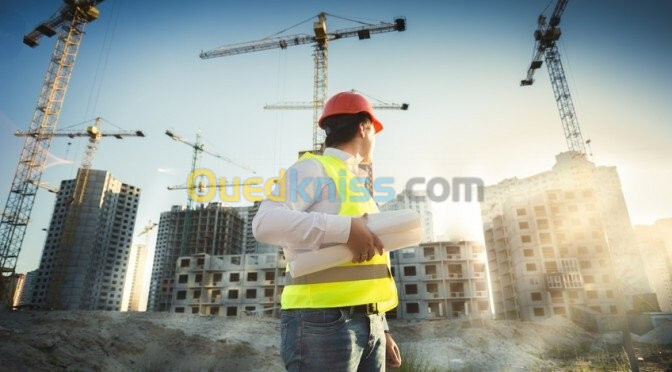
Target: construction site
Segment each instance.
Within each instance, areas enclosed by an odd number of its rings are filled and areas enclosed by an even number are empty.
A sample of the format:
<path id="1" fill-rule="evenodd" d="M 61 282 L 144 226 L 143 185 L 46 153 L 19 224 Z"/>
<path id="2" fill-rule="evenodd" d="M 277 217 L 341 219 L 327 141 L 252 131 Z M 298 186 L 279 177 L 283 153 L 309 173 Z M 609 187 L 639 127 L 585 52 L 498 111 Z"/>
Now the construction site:
<path id="1" fill-rule="evenodd" d="M 371 111 L 362 111 L 375 126 L 375 156 L 340 159 L 364 185 L 368 214 L 404 212 L 417 216 L 417 241 L 389 248 L 384 275 L 396 291 L 394 308 L 382 312 L 401 354 L 400 365 L 387 369 L 404 371 L 559 370 L 672 371 L 672 154 L 670 67 L 665 62 L 670 55 L 667 2 L 575 2 L 567 0 L 454 3 L 292 4 L 231 4 L 209 1 L 185 9 L 174 4 L 93 0 L 51 0 L 43 3 L 0 3 L 0 46 L 5 60 L 0 75 L 0 129 L 4 130 L 1 197 L 7 200 L 0 216 L 0 361 L 4 370 L 279 371 L 287 369 L 283 317 L 297 289 L 364 281 L 359 277 L 323 280 L 333 269 L 358 267 L 345 261 L 305 274 L 295 274 L 296 257 L 349 245 L 358 214 L 349 214 L 345 239 L 336 238 L 334 213 L 342 217 L 348 200 L 321 211 L 319 194 L 309 204 L 283 192 L 303 192 L 293 173 L 307 159 L 336 158 L 329 134 L 339 127 L 322 127 L 331 100 L 339 91 L 364 99 Z M 310 216 L 319 238 L 294 218 L 272 219 L 271 206 Z M 322 162 L 331 183 L 320 191 L 325 196 L 343 186 Z M 651 55 L 651 65 L 644 72 L 634 55 Z M 621 23 L 613 33 L 600 31 Z"/>

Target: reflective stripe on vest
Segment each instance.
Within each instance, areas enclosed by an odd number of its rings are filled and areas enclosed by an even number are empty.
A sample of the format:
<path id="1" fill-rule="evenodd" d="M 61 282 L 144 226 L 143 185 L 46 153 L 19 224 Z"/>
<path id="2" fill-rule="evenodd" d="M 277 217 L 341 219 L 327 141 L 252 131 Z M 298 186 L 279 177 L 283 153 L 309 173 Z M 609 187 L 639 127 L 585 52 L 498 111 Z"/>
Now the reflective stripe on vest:
<path id="1" fill-rule="evenodd" d="M 293 278 L 291 284 L 284 287 L 281 301 L 282 309 L 336 307 L 351 306 L 372 303 L 376 303 L 379 311 L 383 312 L 388 311 L 397 306 L 397 289 L 390 272 L 389 252 L 382 255 L 376 254 L 371 260 L 360 263 L 347 263 L 303 277 Z M 365 213 L 377 213 L 378 209 L 365 187 L 358 187 L 354 190 L 348 187 L 356 176 L 346 166 L 343 161 L 335 157 L 326 155 L 318 156 L 307 153 L 301 157 L 300 161 L 307 159 L 314 159 L 322 165 L 327 176 L 333 180 L 336 190 L 336 195 L 340 200 L 340 206 L 339 215 L 348 216 L 360 216 Z M 358 279 L 352 278 L 354 273 Z"/>
<path id="2" fill-rule="evenodd" d="M 291 285 L 302 284 L 310 284 L 334 282 L 341 282 L 359 280 L 387 278 L 391 276 L 388 266 L 385 264 L 376 264 L 372 265 L 340 266 L 330 268 L 310 274 L 305 275 L 295 278 L 291 278 Z"/>

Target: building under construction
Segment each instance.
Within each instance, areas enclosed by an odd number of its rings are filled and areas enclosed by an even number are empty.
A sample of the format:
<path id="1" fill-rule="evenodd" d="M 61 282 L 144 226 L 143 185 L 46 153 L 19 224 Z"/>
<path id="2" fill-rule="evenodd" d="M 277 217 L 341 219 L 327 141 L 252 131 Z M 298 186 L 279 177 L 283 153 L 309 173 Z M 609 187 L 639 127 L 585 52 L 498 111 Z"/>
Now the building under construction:
<path id="1" fill-rule="evenodd" d="M 238 316 L 244 314 L 254 314 L 274 316 L 279 314 L 281 294 L 285 284 L 285 259 L 277 248 L 267 253 L 214 256 L 203 254 L 180 257 L 177 263 L 175 288 L 171 312 L 206 315 Z"/>
<path id="2" fill-rule="evenodd" d="M 122 306 L 122 311 L 146 311 L 147 298 L 144 283 L 145 269 L 147 261 L 148 249 L 147 245 L 143 243 L 141 244 L 133 244 L 129 258 L 128 265 L 127 277 L 125 286 L 128 293 L 127 298 L 124 299 L 125 302 Z"/>
<path id="3" fill-rule="evenodd" d="M 62 181 L 57 196 L 44 248 L 35 281 L 32 285 L 31 303 L 43 307 L 68 310 L 120 310 L 127 266 L 140 194 L 140 189 L 117 180 L 109 172 L 102 170 L 80 169 L 76 179 Z M 73 199 L 76 193 L 82 197 L 76 202 Z"/>
<path id="4" fill-rule="evenodd" d="M 410 319 L 464 317 L 482 317 L 489 313 L 489 305 L 485 263 L 484 248 L 476 243 L 463 241 L 428 243 L 391 253 L 392 261 L 392 271 L 399 292 L 399 304 L 396 309 L 388 313 L 388 317 Z M 179 257 L 177 261 L 171 312 L 189 314 L 229 316 L 254 315 L 259 316 L 279 316 L 282 291 L 287 284 L 286 261 L 280 249 L 274 247 L 257 253 L 215 256 L 204 254 Z"/>
<path id="5" fill-rule="evenodd" d="M 418 246 L 391 252 L 392 270 L 398 290 L 399 305 L 388 317 L 411 319 L 471 317 L 487 317 L 490 311 L 485 260 L 485 249 L 478 243 L 466 241 L 458 242 L 436 242 L 424 243 Z"/>
<path id="6" fill-rule="evenodd" d="M 173 206 L 171 211 L 162 213 L 160 217 L 156 242 L 148 303 L 148 311 L 169 311 L 172 303 L 176 263 L 179 257 L 201 254 L 217 255 L 234 254 L 240 254 L 244 252 L 243 245 L 244 221 L 235 208 L 224 206 L 220 203 L 210 203 L 206 206 L 202 205 L 194 210 L 189 210 L 182 206 Z"/>
<path id="7" fill-rule="evenodd" d="M 493 295 L 495 317 L 502 319 L 534 320 L 559 314 L 598 329 L 616 329 L 615 316 L 618 312 L 617 303 L 617 279 L 628 297 L 650 293 L 617 173 L 615 167 L 596 166 L 579 154 L 570 151 L 559 154 L 552 170 L 522 179 L 513 178 L 485 188 L 481 210 Z"/>

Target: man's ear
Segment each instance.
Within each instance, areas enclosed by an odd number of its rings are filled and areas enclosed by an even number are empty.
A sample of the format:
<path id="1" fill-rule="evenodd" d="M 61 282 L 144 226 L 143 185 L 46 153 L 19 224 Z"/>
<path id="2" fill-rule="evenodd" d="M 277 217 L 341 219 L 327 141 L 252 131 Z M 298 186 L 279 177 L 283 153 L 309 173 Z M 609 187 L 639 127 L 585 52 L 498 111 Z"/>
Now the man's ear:
<path id="1" fill-rule="evenodd" d="M 358 129 L 358 136 L 365 139 L 367 130 L 366 127 L 366 122 L 363 122 L 359 124 Z"/>

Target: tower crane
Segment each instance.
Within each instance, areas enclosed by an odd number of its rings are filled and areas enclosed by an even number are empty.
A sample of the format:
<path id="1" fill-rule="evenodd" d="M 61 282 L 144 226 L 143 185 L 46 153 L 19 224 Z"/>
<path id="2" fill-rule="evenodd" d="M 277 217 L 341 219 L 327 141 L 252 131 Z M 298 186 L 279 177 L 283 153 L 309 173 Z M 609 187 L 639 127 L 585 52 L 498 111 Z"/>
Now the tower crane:
<path id="1" fill-rule="evenodd" d="M 545 59 L 549 73 L 568 148 L 582 158 L 586 158 L 586 145 L 590 145 L 590 139 L 584 142 L 566 78 L 557 45 L 561 32 L 559 25 L 562 15 L 566 7 L 568 0 L 557 0 L 555 7 L 548 22 L 543 13 L 538 16 L 537 27 L 534 33 L 535 43 L 533 59 L 528 69 L 526 78 L 520 82 L 521 87 L 532 85 L 534 81 L 533 77 L 535 70 L 541 67 L 542 63 L 541 57 Z M 621 314 L 623 331 L 623 345 L 630 363 L 630 369 L 634 372 L 639 371 L 638 361 L 635 355 L 631 337 L 630 330 L 620 287 L 620 280 L 614 280 L 615 286 L 618 295 L 620 308 L 617 312 Z"/>
<path id="2" fill-rule="evenodd" d="M 38 131 L 27 132 L 17 131 L 15 136 L 39 139 L 46 136 L 51 137 L 66 137 L 70 138 L 81 137 L 88 137 L 89 141 L 82 160 L 73 191 L 69 198 L 69 210 L 65 220 L 63 230 L 59 244 L 59 253 L 48 286 L 46 306 L 50 308 L 60 308 L 64 306 L 60 295 L 67 269 L 67 264 L 75 237 L 76 229 L 79 222 L 80 210 L 83 203 L 88 184 L 89 175 L 100 140 L 104 137 L 113 137 L 120 139 L 127 137 L 145 137 L 141 130 L 104 132 L 100 129 L 104 118 L 96 117 L 93 125 L 88 126 L 85 131 L 58 131 L 54 133 L 42 133 Z M 46 188 L 41 183 L 36 186 Z"/>
<path id="3" fill-rule="evenodd" d="M 165 134 L 172 139 L 178 142 L 185 144 L 193 149 L 191 169 L 191 175 L 196 170 L 202 153 L 205 153 L 228 162 L 252 173 L 256 173 L 250 167 L 242 163 L 236 161 L 227 156 L 215 152 L 207 149 L 201 141 L 200 131 L 196 133 L 196 140 L 192 142 L 180 136 L 169 130 L 165 130 Z M 188 236 L 191 230 L 191 213 L 194 208 L 194 201 L 188 195 L 183 225 L 182 237 L 180 243 L 180 249 L 179 254 L 182 256 L 189 254 L 189 241 Z M 174 271 L 175 263 L 178 258 L 174 253 L 168 253 L 171 255 L 166 258 L 173 264 L 169 265 L 170 269 L 167 275 L 167 279 L 174 278 Z M 200 190 L 205 189 L 205 185 L 187 185 L 185 186 L 172 186 L 168 187 L 169 190 L 190 189 L 195 189 Z M 166 301 L 172 296 L 172 292 L 167 294 L 160 294 L 159 302 Z M 171 252 L 175 252 L 173 249 Z"/>
<path id="4" fill-rule="evenodd" d="M 145 235 L 147 235 L 146 239 L 149 239 L 149 235 L 155 228 L 155 227 L 159 225 L 157 223 L 153 223 L 150 219 L 148 223 L 144 228 L 143 226 L 143 231 L 138 234 L 137 236 L 139 237 Z M 145 243 L 147 244 L 147 240 Z"/>
<path id="5" fill-rule="evenodd" d="M 42 36 L 51 37 L 58 34 L 28 131 L 42 134 L 25 137 L 18 163 L 10 188 L 0 223 L 0 300 L 9 303 L 10 285 L 11 279 L 15 272 L 17 260 L 20 252 L 36 194 L 46 162 L 52 137 L 42 135 L 52 133 L 56 130 L 59 116 L 86 24 L 97 19 L 100 11 L 95 7 L 104 0 L 68 0 L 47 20 L 41 23 L 23 38 L 23 42 L 30 47 L 37 47 Z"/>
<path id="6" fill-rule="evenodd" d="M 536 70 L 542 66 L 542 58 L 545 59 L 561 120 L 568 148 L 582 157 L 586 157 L 586 144 L 590 144 L 590 140 L 584 142 L 571 95 L 557 46 L 557 42 L 561 34 L 559 24 L 568 0 L 558 0 L 548 22 L 545 15 L 540 14 L 537 21 L 537 28 L 534 33 L 535 42 L 533 59 L 528 69 L 526 78 L 520 82 L 521 87 L 532 85 L 534 81 L 533 77 Z"/>
<path id="7" fill-rule="evenodd" d="M 313 102 L 284 102 L 286 103 L 268 104 L 264 105 L 264 109 L 271 110 L 298 110 L 313 109 Z M 388 103 L 375 99 L 375 102 L 372 103 L 372 108 L 380 110 L 402 110 L 406 111 L 409 107 L 408 103 L 397 104 L 395 103 Z M 359 93 L 365 95 L 371 99 L 371 97 L 361 92 L 359 92 L 352 88 L 351 92 L 355 93 Z M 323 110 L 323 105 L 318 108 Z"/>
<path id="8" fill-rule="evenodd" d="M 274 105 L 267 105 L 266 108 L 297 109 L 312 108 L 313 112 L 313 151 L 321 151 L 324 140 L 324 134 L 319 130 L 318 121 L 326 100 L 328 79 L 327 78 L 328 67 L 327 55 L 329 42 L 337 40 L 356 36 L 361 40 L 370 38 L 372 34 L 406 30 L 406 20 L 402 17 L 394 19 L 393 23 L 382 22 L 378 24 L 371 24 L 355 21 L 364 24 L 363 26 L 338 30 L 331 32 L 327 32 L 326 24 L 327 14 L 323 12 L 317 15 L 317 20 L 313 25 L 314 35 L 302 34 L 287 36 L 274 36 L 255 41 L 222 46 L 199 54 L 201 59 L 207 59 L 279 48 L 284 50 L 290 46 L 313 44 L 314 73 L 313 90 L 313 101 L 309 103 L 293 103 Z M 387 108 L 396 108 L 407 109 L 409 105 L 405 104 Z M 343 19 L 348 19 L 330 14 L 330 16 Z M 311 18 L 298 24 L 311 20 L 315 17 Z"/>
<path id="9" fill-rule="evenodd" d="M 252 173 L 256 173 L 249 166 L 234 160 L 227 156 L 208 150 L 201 141 L 200 133 L 196 133 L 196 140 L 192 142 L 180 136 L 169 130 L 165 130 L 165 134 L 175 141 L 180 142 L 187 145 L 193 149 L 192 163 L 191 170 L 191 175 L 196 169 L 202 153 L 205 153 L 217 158 L 222 159 Z M 180 254 L 185 256 L 188 252 L 188 242 L 187 235 L 189 234 L 191 221 L 190 215 L 194 205 L 194 201 L 189 197 L 188 197 L 182 238 L 180 248 Z M 188 189 L 204 189 L 205 186 L 196 186 L 189 185 L 185 186 L 174 186 L 168 187 L 169 190 Z"/>

